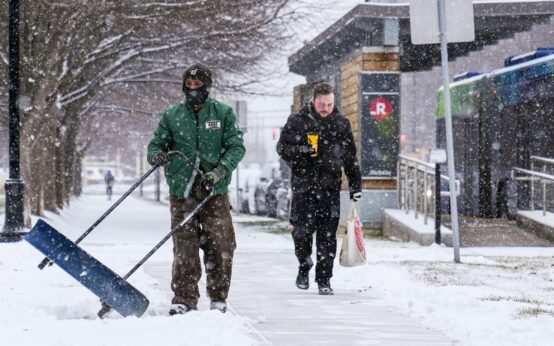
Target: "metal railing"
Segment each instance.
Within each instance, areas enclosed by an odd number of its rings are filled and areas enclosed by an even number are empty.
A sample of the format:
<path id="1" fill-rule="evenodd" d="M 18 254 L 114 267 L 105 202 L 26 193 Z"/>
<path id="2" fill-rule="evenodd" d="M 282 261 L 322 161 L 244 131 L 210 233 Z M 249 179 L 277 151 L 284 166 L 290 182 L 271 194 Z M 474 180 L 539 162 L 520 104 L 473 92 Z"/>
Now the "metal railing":
<path id="1" fill-rule="evenodd" d="M 449 196 L 449 192 L 440 190 L 441 181 L 449 182 L 449 177 L 439 173 L 440 180 L 436 178 L 436 172 L 440 172 L 438 164 L 427 162 L 409 157 L 405 155 L 399 155 L 397 167 L 397 174 L 398 180 L 397 187 L 398 205 L 400 209 L 405 210 L 407 215 L 413 209 L 416 220 L 421 213 L 425 225 L 430 215 L 436 216 L 437 208 L 437 203 L 441 203 L 436 198 L 437 193 L 441 196 Z M 458 179 L 456 182 L 456 195 L 459 195 L 460 187 Z"/>
<path id="2" fill-rule="evenodd" d="M 531 210 L 535 210 L 536 205 L 535 202 L 536 189 L 535 187 L 536 183 L 540 184 L 542 192 L 542 212 L 543 216 L 546 216 L 546 212 L 548 208 L 547 187 L 552 184 L 554 184 L 554 175 L 547 173 L 547 165 L 554 165 L 554 160 L 552 159 L 535 156 L 531 156 L 531 169 L 526 169 L 518 167 L 512 167 L 511 176 L 514 181 L 530 181 L 530 201 L 529 205 Z M 543 164 L 542 171 L 536 170 L 536 166 L 541 163 Z"/>
<path id="3" fill-rule="evenodd" d="M 537 172 L 541 172 L 547 174 L 548 169 L 549 165 L 554 168 L 554 159 L 544 157 L 536 156 L 530 156 L 530 171 Z M 530 206 L 531 210 L 535 210 L 535 181 L 539 180 L 541 179 L 530 179 L 530 194 L 531 192 L 530 201 Z M 546 184 L 542 181 L 541 187 L 543 191 L 543 209 L 545 209 L 546 200 Z M 537 166 L 542 165 L 542 171 L 537 170 Z M 545 210 L 543 212 L 545 216 Z"/>
<path id="4" fill-rule="evenodd" d="M 4 214 L 5 210 L 5 195 L 4 186 L 5 182 L 3 178 L 1 176 L 0 179 L 0 214 Z"/>

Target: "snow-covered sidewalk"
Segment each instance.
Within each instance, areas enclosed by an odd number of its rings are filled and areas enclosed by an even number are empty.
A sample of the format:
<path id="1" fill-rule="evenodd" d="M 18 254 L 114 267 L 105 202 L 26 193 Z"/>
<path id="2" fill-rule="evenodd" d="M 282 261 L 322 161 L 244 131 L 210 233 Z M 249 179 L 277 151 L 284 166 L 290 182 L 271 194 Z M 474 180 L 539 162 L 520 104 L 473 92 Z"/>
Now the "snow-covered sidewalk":
<path id="1" fill-rule="evenodd" d="M 40 271 L 35 267 L 43 257 L 27 243 L 0 244 L 0 339 L 11 345 L 77 346 L 120 345 L 138 346 L 163 345 L 391 345 L 549 345 L 554 335 L 554 286 L 553 282 L 554 248 L 526 248 L 462 249 L 463 264 L 452 264 L 452 249 L 376 240 L 367 240 L 368 266 L 344 268 L 337 265 L 333 285 L 337 294 L 328 298 L 317 295 L 315 286 L 306 291 L 297 290 L 293 283 L 297 271 L 289 234 L 272 234 L 261 231 L 268 226 L 266 220 L 240 216 L 236 218 L 238 247 L 229 302 L 231 313 L 223 314 L 208 310 L 203 285 L 200 311 L 170 319 L 166 314 L 172 294 L 169 285 L 171 262 L 171 244 L 167 244 L 128 281 L 149 298 L 151 304 L 144 318 L 121 318 L 114 314 L 104 321 L 94 318 L 100 306 L 95 297 L 58 268 L 53 267 Z M 80 246 L 122 275 L 169 230 L 169 212 L 167 206 L 131 197 L 91 235 Z M 85 196 L 73 203 L 61 216 L 49 215 L 47 221 L 74 240 L 110 205 L 103 196 Z"/>
<path id="2" fill-rule="evenodd" d="M 297 264 L 293 253 L 292 240 L 288 236 L 281 239 L 262 233 L 242 232 L 239 241 L 242 248 L 237 252 L 236 261 L 237 273 L 234 279 L 232 302 L 233 311 L 250 319 L 264 345 L 396 345 L 417 346 L 453 345 L 442 333 L 427 329 L 416 320 L 398 312 L 395 308 L 383 303 L 370 287 L 371 278 L 362 274 L 365 268 L 351 269 L 337 268 L 339 278 L 333 281 L 335 289 L 335 296 L 321 296 L 317 294 L 317 286 L 313 281 L 313 270 L 311 277 L 310 289 L 306 291 L 298 290 L 294 285 Z M 346 277 L 361 275 L 360 280 L 354 284 L 349 283 Z"/>

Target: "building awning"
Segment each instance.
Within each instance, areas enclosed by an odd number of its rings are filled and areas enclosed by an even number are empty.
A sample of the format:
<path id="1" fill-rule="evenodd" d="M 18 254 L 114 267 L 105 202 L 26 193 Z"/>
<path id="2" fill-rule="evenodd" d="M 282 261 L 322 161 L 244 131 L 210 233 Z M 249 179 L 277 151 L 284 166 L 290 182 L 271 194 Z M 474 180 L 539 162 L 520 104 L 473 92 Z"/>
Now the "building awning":
<path id="1" fill-rule="evenodd" d="M 378 46 L 383 46 L 383 31 L 387 24 L 398 22 L 398 42 L 400 50 L 400 69 L 405 72 L 426 70 L 440 64 L 440 48 L 438 44 L 430 45 L 412 45 L 410 38 L 409 3 L 366 3 L 357 6 L 294 54 L 289 57 L 289 65 L 290 71 L 302 75 L 309 75 L 322 66 L 336 62 L 363 47 Z M 540 24 L 548 22 L 554 13 L 554 1 L 507 1 L 501 2 L 475 1 L 474 7 L 476 38 L 474 42 L 449 44 L 449 58 L 453 60 L 489 45 L 493 45 L 500 40 L 512 37 L 517 33 L 527 31 L 535 24 Z"/>

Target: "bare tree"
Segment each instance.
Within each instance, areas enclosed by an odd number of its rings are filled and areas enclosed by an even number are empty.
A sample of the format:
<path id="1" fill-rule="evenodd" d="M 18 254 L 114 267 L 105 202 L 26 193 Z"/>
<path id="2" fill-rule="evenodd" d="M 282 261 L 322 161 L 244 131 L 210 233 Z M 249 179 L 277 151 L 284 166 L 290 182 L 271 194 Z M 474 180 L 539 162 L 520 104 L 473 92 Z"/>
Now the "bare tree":
<path id="1" fill-rule="evenodd" d="M 84 1 L 70 0 L 53 2 L 37 0 L 22 3 L 21 56 L 23 102 L 25 110 L 23 119 L 22 142 L 23 172 L 30 195 L 33 212 L 40 214 L 43 208 L 58 211 L 69 196 L 82 120 L 81 116 L 94 104 L 102 104 L 101 94 L 116 87 L 126 89 L 135 84 L 149 84 L 153 89 L 177 81 L 180 70 L 194 61 L 201 61 L 226 77 L 217 87 L 223 90 L 246 90 L 254 78 L 246 78 L 260 72 L 268 53 L 278 48 L 289 37 L 287 25 L 299 17 L 292 0 L 239 0 L 233 1 L 213 0 L 159 1 L 154 2 L 135 0 L 116 1 L 102 0 Z M 7 65 L 6 34 L 0 37 L 4 51 L 0 51 L 0 65 Z M 1 8 L 0 13 L 0 29 L 7 34 L 7 8 Z M 0 95 L 6 95 L 6 78 L 0 78 Z M 0 116 L 0 124 L 6 124 L 5 111 Z"/>

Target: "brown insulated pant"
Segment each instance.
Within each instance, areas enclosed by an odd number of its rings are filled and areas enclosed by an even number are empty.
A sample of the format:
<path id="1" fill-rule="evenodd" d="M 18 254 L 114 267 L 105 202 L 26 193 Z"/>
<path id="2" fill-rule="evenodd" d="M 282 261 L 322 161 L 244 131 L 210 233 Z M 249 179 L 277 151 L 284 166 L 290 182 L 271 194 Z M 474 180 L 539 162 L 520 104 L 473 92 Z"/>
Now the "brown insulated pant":
<path id="1" fill-rule="evenodd" d="M 202 274 L 199 249 L 203 249 L 203 259 L 207 277 L 207 293 L 211 301 L 226 301 L 228 294 L 231 280 L 233 255 L 236 247 L 234 230 L 231 217 L 229 200 L 227 194 L 213 196 L 198 213 L 198 214 L 173 235 L 174 255 L 171 286 L 174 293 L 173 304 L 186 304 L 192 307 L 196 307 L 199 297 L 198 283 Z M 184 218 L 200 201 L 195 198 L 179 199 L 172 196 L 170 199 L 172 228 L 176 227 Z"/>

